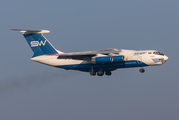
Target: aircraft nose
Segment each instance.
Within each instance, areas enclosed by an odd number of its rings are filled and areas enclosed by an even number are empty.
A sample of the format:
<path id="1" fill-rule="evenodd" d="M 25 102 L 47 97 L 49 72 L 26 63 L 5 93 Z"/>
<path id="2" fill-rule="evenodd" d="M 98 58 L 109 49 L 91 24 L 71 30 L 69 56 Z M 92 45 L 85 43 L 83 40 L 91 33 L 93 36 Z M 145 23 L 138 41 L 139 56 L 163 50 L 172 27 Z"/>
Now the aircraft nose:
<path id="1" fill-rule="evenodd" d="M 168 59 L 168 58 L 165 54 L 164 59 L 165 63 Z"/>

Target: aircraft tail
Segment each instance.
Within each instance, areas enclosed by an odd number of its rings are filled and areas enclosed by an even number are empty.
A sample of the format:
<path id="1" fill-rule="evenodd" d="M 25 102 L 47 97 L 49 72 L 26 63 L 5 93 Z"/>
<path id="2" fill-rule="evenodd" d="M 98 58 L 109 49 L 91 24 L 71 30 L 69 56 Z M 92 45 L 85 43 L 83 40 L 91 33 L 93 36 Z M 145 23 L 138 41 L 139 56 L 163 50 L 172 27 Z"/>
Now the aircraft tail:
<path id="1" fill-rule="evenodd" d="M 42 55 L 54 54 L 58 54 L 58 52 L 54 46 L 47 40 L 43 34 L 44 33 L 48 33 L 51 31 L 45 30 L 31 30 L 15 29 L 10 29 L 13 30 L 22 32 L 29 45 L 34 53 L 33 57 L 41 56 Z"/>

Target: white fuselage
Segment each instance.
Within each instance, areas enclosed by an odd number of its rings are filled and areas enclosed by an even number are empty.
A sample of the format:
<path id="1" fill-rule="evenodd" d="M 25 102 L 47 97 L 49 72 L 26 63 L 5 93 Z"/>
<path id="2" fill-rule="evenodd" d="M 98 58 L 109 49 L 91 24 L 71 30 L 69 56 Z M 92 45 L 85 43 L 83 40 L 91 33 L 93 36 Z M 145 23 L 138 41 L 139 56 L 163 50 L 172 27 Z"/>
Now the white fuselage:
<path id="1" fill-rule="evenodd" d="M 22 32 L 26 40 L 34 54 L 31 60 L 38 62 L 55 67 L 56 67 L 73 70 L 77 70 L 86 72 L 90 72 L 90 75 L 94 75 L 103 76 L 104 72 L 107 75 L 111 75 L 111 71 L 115 70 L 119 68 L 139 67 L 143 67 L 139 70 L 142 74 L 145 70 L 142 68 L 145 66 L 161 65 L 165 63 L 168 59 L 168 57 L 158 51 L 152 50 L 142 50 L 142 51 L 119 49 L 107 49 L 103 50 L 87 51 L 82 52 L 64 53 L 56 49 L 47 39 L 43 34 L 45 33 L 49 33 L 51 31 L 47 30 L 36 30 L 16 29 L 10 29 L 13 30 Z"/>
<path id="2" fill-rule="evenodd" d="M 119 68 L 134 67 L 140 67 L 147 66 L 160 65 L 164 64 L 168 59 L 167 55 L 153 54 L 158 51 L 152 50 L 144 50 L 140 51 L 130 50 L 126 50 L 122 49 L 118 54 L 111 54 L 114 56 L 119 55 L 123 55 L 124 57 L 124 61 L 119 63 L 106 63 L 98 64 L 91 61 L 80 60 L 68 59 L 58 59 L 58 56 L 61 54 L 51 55 L 44 55 L 31 58 L 31 60 L 42 63 L 48 65 L 52 66 L 57 67 L 68 69 L 74 69 L 84 71 L 91 71 L 86 69 L 91 69 L 91 67 L 93 67 L 97 66 L 97 68 L 102 68 L 107 69 L 105 68 L 110 68 L 111 70 Z M 94 57 L 98 57 L 101 56 L 99 53 L 98 55 Z M 83 67 L 79 67 L 78 69 L 78 66 L 82 66 L 83 64 Z M 88 67 L 84 68 L 84 66 L 85 65 Z M 103 54 L 102 56 L 104 56 Z M 107 54 L 106 56 L 108 56 Z"/>

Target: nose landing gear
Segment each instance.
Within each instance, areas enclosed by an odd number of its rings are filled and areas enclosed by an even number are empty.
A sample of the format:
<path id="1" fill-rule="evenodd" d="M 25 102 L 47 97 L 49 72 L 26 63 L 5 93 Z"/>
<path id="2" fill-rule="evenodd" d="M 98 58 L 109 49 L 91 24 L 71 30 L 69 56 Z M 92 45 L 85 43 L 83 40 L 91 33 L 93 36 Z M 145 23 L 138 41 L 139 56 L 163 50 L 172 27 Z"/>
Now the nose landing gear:
<path id="1" fill-rule="evenodd" d="M 144 73 L 145 71 L 146 70 L 142 67 L 139 71 L 140 73 Z"/>

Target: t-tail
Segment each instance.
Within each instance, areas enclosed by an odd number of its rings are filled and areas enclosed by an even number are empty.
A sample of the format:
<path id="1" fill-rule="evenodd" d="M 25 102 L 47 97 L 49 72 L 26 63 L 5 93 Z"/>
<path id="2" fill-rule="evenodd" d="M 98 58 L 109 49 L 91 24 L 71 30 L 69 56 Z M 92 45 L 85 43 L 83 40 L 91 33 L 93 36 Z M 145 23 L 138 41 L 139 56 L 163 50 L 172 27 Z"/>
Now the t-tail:
<path id="1" fill-rule="evenodd" d="M 44 33 L 48 33 L 51 31 L 45 30 L 31 30 L 15 29 L 10 29 L 13 30 L 22 32 L 29 45 L 34 53 L 33 57 L 41 56 L 42 55 L 54 54 L 58 54 L 58 52 L 54 46 L 47 40 L 43 34 Z"/>

